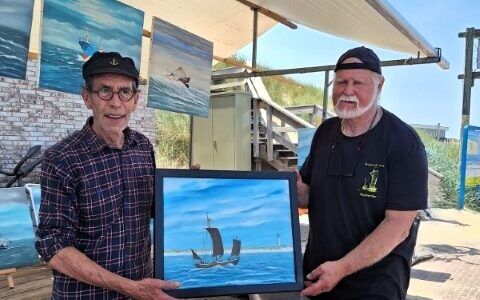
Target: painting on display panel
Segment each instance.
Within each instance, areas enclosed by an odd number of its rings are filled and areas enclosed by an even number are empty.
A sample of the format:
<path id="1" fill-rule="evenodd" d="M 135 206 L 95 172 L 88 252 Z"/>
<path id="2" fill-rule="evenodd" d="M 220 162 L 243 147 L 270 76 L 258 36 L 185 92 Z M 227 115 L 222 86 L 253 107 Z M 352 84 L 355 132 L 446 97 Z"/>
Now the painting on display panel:
<path id="1" fill-rule="evenodd" d="M 134 61 L 138 70 L 140 66 L 141 44 L 143 30 L 144 12 L 114 0 L 93 0 L 85 1 L 63 0 L 44 0 L 40 71 L 39 87 L 75 94 L 79 94 L 84 83 L 81 70 L 84 63 L 97 51 L 118 52 L 123 56 L 130 56 Z"/>
<path id="2" fill-rule="evenodd" d="M 204 117 L 208 117 L 210 94 L 210 87 L 213 51 L 213 44 L 206 40 L 167 22 L 154 17 L 152 31 L 153 35 L 149 70 L 150 74 L 147 106 L 154 108 Z"/>
<path id="3" fill-rule="evenodd" d="M 0 0 L 0 76 L 3 76 L 18 79 L 25 79 L 29 45 L 34 0 Z"/>
<path id="4" fill-rule="evenodd" d="M 17 187 L 13 188 L 0 188 L 0 269 L 16 268 L 35 265 L 40 263 L 38 255 L 35 246 L 35 241 L 34 230 L 32 225 L 31 206 L 31 201 L 27 197 L 24 187 Z"/>
<path id="5" fill-rule="evenodd" d="M 302 128 L 298 130 L 298 144 L 297 165 L 300 170 L 301 165 L 302 166 L 306 159 L 309 154 L 313 137 L 315 133 L 316 129 L 317 128 Z"/>

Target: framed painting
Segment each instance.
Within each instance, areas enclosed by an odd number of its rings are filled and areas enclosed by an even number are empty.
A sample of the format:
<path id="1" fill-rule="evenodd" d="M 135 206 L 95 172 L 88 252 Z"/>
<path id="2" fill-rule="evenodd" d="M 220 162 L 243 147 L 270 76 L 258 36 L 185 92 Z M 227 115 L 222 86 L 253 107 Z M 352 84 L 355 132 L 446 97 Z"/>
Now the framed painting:
<path id="1" fill-rule="evenodd" d="M 158 18 L 154 17 L 152 25 L 152 42 L 149 73 L 149 85 L 147 106 L 154 108 L 203 117 L 208 117 L 210 93 L 210 87 L 213 51 L 213 43 L 206 40 Z"/>
<path id="2" fill-rule="evenodd" d="M 96 51 L 111 52 L 119 52 L 123 56 L 128 56 L 133 59 L 136 67 L 140 69 L 141 46 L 144 18 L 144 12 L 115 0 L 89 1 L 61 0 L 44 0 L 41 40 L 41 54 L 39 87 L 74 94 L 80 94 L 84 81 L 82 77 L 82 66 Z"/>
<path id="3" fill-rule="evenodd" d="M 301 266 L 301 246 L 296 195 L 295 172 L 266 172 L 156 169 L 156 187 L 154 241 L 155 278 L 180 282 L 180 288 L 167 292 L 175 297 L 184 298 L 257 293 L 297 291 L 303 288 L 303 278 Z"/>

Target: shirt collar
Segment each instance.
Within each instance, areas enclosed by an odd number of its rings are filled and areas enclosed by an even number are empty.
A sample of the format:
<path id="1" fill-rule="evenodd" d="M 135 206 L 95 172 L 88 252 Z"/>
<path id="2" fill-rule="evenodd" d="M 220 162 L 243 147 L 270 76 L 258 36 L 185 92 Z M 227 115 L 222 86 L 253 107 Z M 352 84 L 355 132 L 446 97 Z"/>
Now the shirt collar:
<path id="1" fill-rule="evenodd" d="M 89 117 L 84 126 L 82 130 L 86 139 L 87 144 L 90 145 L 90 150 L 91 148 L 92 153 L 99 152 L 106 148 L 114 149 L 118 149 L 107 144 L 104 140 L 100 138 L 95 134 L 91 128 L 91 124 L 93 123 L 93 117 Z M 134 131 L 128 127 L 123 130 L 125 137 L 125 144 L 123 148 L 127 146 L 132 146 L 138 144 L 137 137 Z"/>

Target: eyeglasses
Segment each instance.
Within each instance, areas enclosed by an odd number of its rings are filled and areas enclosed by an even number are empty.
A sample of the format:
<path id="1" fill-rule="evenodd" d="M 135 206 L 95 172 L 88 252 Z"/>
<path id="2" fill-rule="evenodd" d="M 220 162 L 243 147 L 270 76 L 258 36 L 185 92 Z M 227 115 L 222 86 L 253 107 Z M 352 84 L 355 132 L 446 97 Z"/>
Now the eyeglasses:
<path id="1" fill-rule="evenodd" d="M 101 100 L 108 101 L 112 99 L 114 94 L 117 94 L 120 100 L 124 102 L 127 102 L 131 100 L 137 92 L 129 88 L 121 88 L 117 91 L 116 92 L 111 89 L 112 88 L 107 87 L 103 87 L 97 90 L 92 90 L 93 93 L 96 93 Z"/>
<path id="2" fill-rule="evenodd" d="M 340 143 L 340 139 L 341 131 L 339 127 L 338 133 L 332 145 L 328 154 L 327 163 L 327 173 L 328 175 L 348 177 L 352 177 L 354 176 L 357 164 L 360 154 L 362 148 L 366 140 L 368 134 L 368 130 L 364 135 L 361 142 L 355 141 L 353 142 L 357 144 L 357 150 L 353 159 L 353 163 L 348 165 L 346 164 L 352 161 L 351 153 L 346 152 L 351 148 L 348 146 L 346 146 L 347 141 Z M 346 147 L 344 150 L 344 144 Z"/>

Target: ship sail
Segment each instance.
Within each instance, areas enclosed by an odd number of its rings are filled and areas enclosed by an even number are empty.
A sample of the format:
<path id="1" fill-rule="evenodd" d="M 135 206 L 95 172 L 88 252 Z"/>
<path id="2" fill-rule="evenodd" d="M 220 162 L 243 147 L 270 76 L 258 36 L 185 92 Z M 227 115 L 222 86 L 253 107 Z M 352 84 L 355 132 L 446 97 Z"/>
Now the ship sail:
<path id="1" fill-rule="evenodd" d="M 202 258 L 192 249 L 191 249 L 193 257 L 193 259 L 198 260 L 202 260 Z"/>
<path id="2" fill-rule="evenodd" d="M 237 239 L 233 239 L 233 244 L 231 254 L 231 256 L 239 256 L 240 252 L 241 245 L 241 241 Z"/>
<path id="3" fill-rule="evenodd" d="M 222 238 L 218 229 L 219 228 L 212 227 L 208 227 L 210 228 L 206 228 L 206 229 L 209 233 L 211 237 L 213 245 L 213 248 L 212 257 L 220 256 L 224 256 L 224 251 Z"/>

